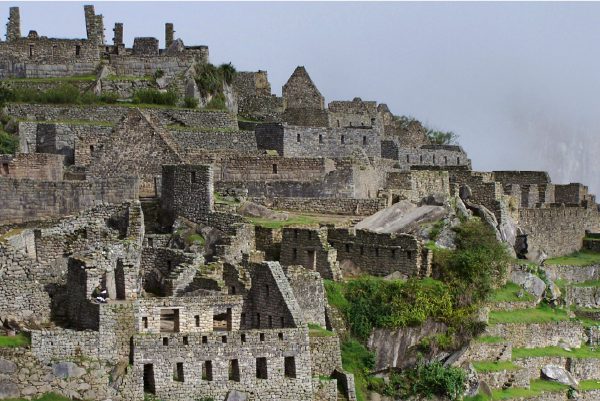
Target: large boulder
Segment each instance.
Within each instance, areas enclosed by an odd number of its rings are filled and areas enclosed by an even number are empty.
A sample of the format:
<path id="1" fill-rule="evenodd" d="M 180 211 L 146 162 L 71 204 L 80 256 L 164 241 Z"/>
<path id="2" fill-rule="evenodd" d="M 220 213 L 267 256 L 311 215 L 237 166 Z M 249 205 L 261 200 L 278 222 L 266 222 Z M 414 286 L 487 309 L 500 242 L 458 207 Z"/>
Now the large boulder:
<path id="1" fill-rule="evenodd" d="M 569 372 L 562 367 L 554 365 L 547 365 L 542 368 L 541 372 L 544 379 L 575 387 L 577 387 L 579 383 Z"/>
<path id="2" fill-rule="evenodd" d="M 231 390 L 233 391 L 230 391 L 227 397 L 226 401 L 245 401 L 248 399 L 248 395 L 245 393 L 235 390 Z"/>
<path id="3" fill-rule="evenodd" d="M 54 375 L 61 378 L 65 378 L 74 377 L 76 378 L 80 377 L 86 373 L 85 369 L 80 367 L 72 362 L 59 362 L 52 365 L 52 370 Z"/>
<path id="4" fill-rule="evenodd" d="M 544 281 L 538 277 L 531 273 L 520 270 L 512 270 L 510 277 L 510 281 L 514 282 L 522 287 L 528 292 L 535 296 L 538 300 L 542 298 L 546 289 L 546 285 Z"/>
<path id="5" fill-rule="evenodd" d="M 20 393 L 18 385 L 12 382 L 3 380 L 0 380 L 0 399 L 15 399 L 19 397 Z"/>
<path id="6" fill-rule="evenodd" d="M 0 374 L 11 374 L 15 372 L 16 372 L 17 366 L 14 362 L 1 358 L 0 359 Z"/>
<path id="7" fill-rule="evenodd" d="M 403 200 L 368 217 L 363 220 L 356 225 L 356 229 L 363 229 L 379 233 L 412 233 L 420 230 L 420 226 L 424 224 L 437 221 L 445 217 L 448 212 L 445 207 L 432 205 L 417 206 L 407 200 Z"/>
<path id="8" fill-rule="evenodd" d="M 276 212 L 264 206 L 249 201 L 245 201 L 238 209 L 238 213 L 243 216 L 265 218 L 275 220 L 288 220 L 288 214 L 284 213 Z"/>

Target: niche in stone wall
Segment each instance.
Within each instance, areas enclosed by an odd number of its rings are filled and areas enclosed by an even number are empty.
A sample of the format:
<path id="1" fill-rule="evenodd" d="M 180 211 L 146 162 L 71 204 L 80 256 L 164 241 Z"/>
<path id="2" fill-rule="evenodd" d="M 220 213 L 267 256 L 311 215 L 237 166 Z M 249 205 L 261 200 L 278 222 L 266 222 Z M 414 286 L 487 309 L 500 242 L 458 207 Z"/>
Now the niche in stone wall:
<path id="1" fill-rule="evenodd" d="M 183 362 L 179 362 L 175 364 L 173 375 L 173 380 L 179 382 L 184 382 L 184 369 Z"/>
<path id="2" fill-rule="evenodd" d="M 296 378 L 296 369 L 295 358 L 293 357 L 285 357 L 284 360 L 284 376 L 287 378 Z"/>
<path id="3" fill-rule="evenodd" d="M 240 381 L 240 377 L 239 362 L 237 359 L 234 359 L 229 361 L 229 369 L 228 376 L 229 380 L 238 382 Z"/>
<path id="4" fill-rule="evenodd" d="M 202 380 L 207 381 L 211 381 L 213 380 L 213 376 L 212 361 L 204 361 L 202 365 Z"/>
<path id="5" fill-rule="evenodd" d="M 261 379 L 268 379 L 268 377 L 267 358 L 263 357 L 260 357 L 256 359 L 256 378 Z"/>
<path id="6" fill-rule="evenodd" d="M 143 383 L 144 388 L 144 392 L 147 393 L 155 394 L 155 384 L 153 364 L 144 364 Z"/>

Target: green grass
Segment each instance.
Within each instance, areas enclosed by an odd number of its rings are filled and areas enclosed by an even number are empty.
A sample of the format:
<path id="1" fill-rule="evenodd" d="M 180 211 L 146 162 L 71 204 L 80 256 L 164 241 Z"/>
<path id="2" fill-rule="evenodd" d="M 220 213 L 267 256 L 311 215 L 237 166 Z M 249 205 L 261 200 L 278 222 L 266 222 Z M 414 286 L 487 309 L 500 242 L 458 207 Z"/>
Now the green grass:
<path id="1" fill-rule="evenodd" d="M 30 344 L 30 338 L 21 333 L 14 336 L 0 336 L 0 348 L 5 347 L 18 347 L 28 345 Z"/>
<path id="2" fill-rule="evenodd" d="M 186 242 L 189 243 L 194 243 L 196 242 L 200 244 L 200 245 L 204 245 L 205 243 L 205 238 L 200 234 L 194 233 L 187 235 Z"/>
<path id="3" fill-rule="evenodd" d="M 490 298 L 490 302 L 520 302 L 533 301 L 534 297 L 517 284 L 510 282 L 509 281 L 506 285 L 498 289 L 493 292 Z M 517 296 L 522 293 L 521 297 Z"/>
<path id="4" fill-rule="evenodd" d="M 308 323 L 309 332 L 309 336 L 314 337 L 328 337 L 335 336 L 335 333 L 324 328 L 317 324 Z"/>
<path id="5" fill-rule="evenodd" d="M 589 280 L 587 281 L 576 283 L 571 284 L 570 286 L 575 287 L 600 287 L 600 280 Z"/>
<path id="6" fill-rule="evenodd" d="M 485 373 L 490 372 L 497 372 L 506 370 L 509 371 L 521 369 L 511 361 L 473 361 L 473 365 L 477 372 Z"/>
<path id="7" fill-rule="evenodd" d="M 68 398 L 55 393 L 47 393 L 37 398 L 34 398 L 33 401 L 70 401 L 70 399 Z M 26 399 L 24 398 L 19 398 L 15 399 L 6 399 L 3 401 L 26 401 Z"/>
<path id="8" fill-rule="evenodd" d="M 18 145 L 18 140 L 17 136 L 11 134 L 3 131 L 0 128 L 0 154 L 13 154 L 16 152 Z"/>
<path id="9" fill-rule="evenodd" d="M 562 392 L 567 390 L 570 386 L 558 383 L 538 379 L 530 381 L 530 389 L 522 388 L 511 388 L 504 390 L 492 390 L 492 400 L 505 400 L 523 397 L 534 397 L 546 392 Z M 480 400 L 486 400 L 485 396 Z"/>
<path id="10" fill-rule="evenodd" d="M 512 348 L 512 358 L 513 360 L 531 357 L 569 357 L 582 359 L 591 358 L 596 358 L 600 359 L 600 349 L 593 349 L 586 346 L 578 348 L 574 348 L 570 351 L 567 351 L 559 347 L 529 348 Z"/>
<path id="11" fill-rule="evenodd" d="M 327 298 L 329 305 L 341 311 L 347 310 L 345 309 L 349 307 L 349 302 L 345 297 L 343 293 L 344 289 L 344 283 L 330 280 L 324 280 L 324 286 L 325 284 Z"/>
<path id="12" fill-rule="evenodd" d="M 366 397 L 368 384 L 368 371 L 373 368 L 375 360 L 375 355 L 371 352 L 358 341 L 353 339 L 342 342 L 341 347 L 342 366 L 344 370 L 354 374 L 357 397 L 358 401 L 366 401 Z"/>
<path id="13" fill-rule="evenodd" d="M 585 380 L 579 382 L 578 390 L 583 391 L 599 390 L 600 388 L 600 381 L 596 380 Z"/>
<path id="14" fill-rule="evenodd" d="M 251 223 L 255 225 L 267 228 L 281 228 L 289 226 L 318 226 L 318 220 L 314 218 L 309 216 L 299 215 L 294 216 L 289 216 L 288 220 L 274 220 L 265 218 L 253 217 L 247 217 L 246 220 Z"/>
<path id="15" fill-rule="evenodd" d="M 483 336 L 475 338 L 475 341 L 481 343 L 495 344 L 502 343 L 506 341 L 504 338 L 496 336 Z"/>
<path id="16" fill-rule="evenodd" d="M 540 323 L 555 322 L 569 320 L 567 311 L 560 309 L 554 309 L 546 305 L 541 305 L 536 308 L 523 309 L 510 311 L 494 311 L 490 312 L 489 319 L 489 324 L 506 323 L 523 323 L 527 324 L 534 323 Z"/>
<path id="17" fill-rule="evenodd" d="M 547 259 L 544 264 L 551 265 L 578 266 L 587 266 L 596 264 L 600 264 L 600 253 L 587 250 L 581 250 L 565 256 L 558 257 Z"/>

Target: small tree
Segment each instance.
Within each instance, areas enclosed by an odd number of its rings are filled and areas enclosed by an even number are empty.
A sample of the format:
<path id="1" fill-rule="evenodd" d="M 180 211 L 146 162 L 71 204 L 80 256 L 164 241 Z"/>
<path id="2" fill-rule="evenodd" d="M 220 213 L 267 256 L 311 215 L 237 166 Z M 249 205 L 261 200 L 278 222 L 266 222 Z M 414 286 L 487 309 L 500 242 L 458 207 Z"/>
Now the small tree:
<path id="1" fill-rule="evenodd" d="M 427 135 L 431 142 L 436 145 L 457 145 L 459 136 L 450 130 L 446 132 L 437 130 L 429 129 Z"/>

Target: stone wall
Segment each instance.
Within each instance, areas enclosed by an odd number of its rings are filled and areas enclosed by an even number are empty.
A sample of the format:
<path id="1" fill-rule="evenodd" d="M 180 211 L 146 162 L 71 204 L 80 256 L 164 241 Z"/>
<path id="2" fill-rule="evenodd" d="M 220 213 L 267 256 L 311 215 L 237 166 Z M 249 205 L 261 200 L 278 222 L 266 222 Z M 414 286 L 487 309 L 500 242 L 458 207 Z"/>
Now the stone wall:
<path id="1" fill-rule="evenodd" d="M 132 54 L 121 55 L 111 54 L 109 57 L 109 63 L 118 76 L 134 76 L 138 77 L 151 76 L 159 69 L 163 71 L 166 76 L 173 77 L 185 73 L 195 61 L 202 64 L 207 63 L 209 54 L 208 47 L 204 46 L 200 46 L 192 51 L 187 49 L 183 52 L 173 55 L 144 54 L 130 55 Z"/>
<path id="2" fill-rule="evenodd" d="M 600 308 L 600 287 L 596 287 L 592 286 L 588 287 L 580 287 L 570 285 L 566 287 L 566 294 L 564 294 L 564 299 L 567 306 L 573 305 L 577 307 L 584 308 Z"/>
<path id="3" fill-rule="evenodd" d="M 292 289 L 295 297 L 302 311 L 304 320 L 307 323 L 316 324 L 326 328 L 325 313 L 326 295 L 321 275 L 316 272 L 308 270 L 300 266 L 288 266 L 285 270 L 287 278 Z M 339 354 L 339 345 L 338 347 L 338 356 Z"/>
<path id="4" fill-rule="evenodd" d="M 408 169 L 414 166 L 436 166 L 447 167 L 464 166 L 471 169 L 471 161 L 462 148 L 455 146 L 425 145 L 419 148 L 410 148 L 402 147 L 394 143 L 388 143 L 391 141 L 384 141 L 386 145 L 382 144 L 382 157 L 390 159 L 397 160 L 400 168 Z"/>
<path id="5" fill-rule="evenodd" d="M 132 107 L 113 105 L 59 105 L 37 104 L 10 103 L 5 106 L 6 113 L 14 118 L 39 121 L 53 121 L 57 122 L 73 120 L 106 122 L 116 124 L 127 114 L 131 111 Z M 160 123 L 165 126 L 175 124 L 187 127 L 198 127 L 208 129 L 225 129 L 238 130 L 237 121 L 234 115 L 223 111 L 211 111 L 157 107 L 143 109 L 149 113 L 155 115 Z"/>
<path id="6" fill-rule="evenodd" d="M 3 206 L 0 210 L 0 220 L 2 224 L 16 223 L 64 216 L 103 203 L 117 203 L 138 198 L 138 187 L 137 180 L 132 178 L 120 178 L 90 181 L 61 181 L 57 182 L 20 179 L 0 178 L 0 196 Z"/>
<path id="7" fill-rule="evenodd" d="M 283 197 L 263 198 L 251 198 L 253 202 L 258 203 L 277 210 L 283 210 L 322 214 L 350 215 L 351 216 L 369 216 L 387 207 L 387 202 L 384 198 L 366 199 L 342 198 L 310 198 L 288 197 Z"/>
<path id="8" fill-rule="evenodd" d="M 328 104 L 328 108 L 329 126 L 333 128 L 348 127 L 371 127 L 379 123 L 378 119 L 377 104 L 375 101 L 362 101 L 362 99 L 357 97 L 350 101 L 333 101 Z"/>
<path id="9" fill-rule="evenodd" d="M 596 208 L 570 207 L 558 207 L 556 208 L 523 208 L 519 210 L 519 225 L 526 232 L 529 246 L 534 246 L 542 250 L 550 257 L 565 255 L 581 249 L 586 230 L 597 231 L 600 227 L 600 214 Z"/>
<path id="10" fill-rule="evenodd" d="M 362 230 L 353 231 L 339 228 L 341 229 L 330 229 L 328 235 L 328 241 L 337 251 L 337 259 L 343 267 L 351 261 L 350 271 L 366 273 L 377 276 L 386 276 L 393 273 L 398 273 L 404 277 L 426 277 L 430 275 L 431 269 L 427 255 L 430 251 L 423 248 L 417 238 L 408 234 L 383 234 Z"/>
<path id="11" fill-rule="evenodd" d="M 504 185 L 507 184 L 517 184 L 521 185 L 534 184 L 550 184 L 551 182 L 548 172 L 542 171 L 492 171 L 494 181 L 498 181 Z"/>
<path id="12" fill-rule="evenodd" d="M 0 155 L 0 177 L 19 179 L 27 178 L 32 180 L 49 181 L 62 181 L 63 177 L 63 170 L 64 156 L 60 155 L 56 155 L 39 153 L 18 153 L 15 155 Z"/>
<path id="13" fill-rule="evenodd" d="M 341 272 L 337 258 L 337 251 L 328 243 L 328 229 L 325 227 L 317 229 L 313 228 L 284 228 L 282 233 L 281 252 L 280 261 L 285 266 L 300 265 L 307 269 L 316 271 L 325 279 L 332 279 L 337 280 L 341 279 Z"/>
<path id="14" fill-rule="evenodd" d="M 449 176 L 447 171 L 442 171 L 415 170 L 406 172 L 387 172 L 386 188 L 392 190 L 392 193 L 398 195 L 400 199 L 405 199 L 415 203 L 422 201 L 422 199 L 432 194 L 441 194 L 449 197 L 450 192 Z"/>
<path id="15" fill-rule="evenodd" d="M 199 149 L 206 150 L 227 150 L 237 152 L 257 152 L 257 146 L 255 134 L 249 131 L 232 131 L 228 132 L 212 131 L 185 131 L 181 129 L 173 129 L 170 133 L 180 152 L 183 154 L 196 151 Z"/>
<path id="16" fill-rule="evenodd" d="M 312 376 L 324 376 L 328 377 L 332 375 L 335 369 L 341 369 L 342 365 L 339 338 L 338 336 L 314 336 L 310 335 L 309 341 L 311 354 L 311 360 Z"/>
<path id="17" fill-rule="evenodd" d="M 574 266 L 552 265 L 544 265 L 543 269 L 550 280 L 555 281 L 559 279 L 572 283 L 578 283 L 586 281 L 591 281 L 600 280 L 600 265 L 582 266 Z"/>
<path id="18" fill-rule="evenodd" d="M 512 347 L 529 348 L 536 348 L 554 346 L 564 343 L 573 348 L 579 348 L 585 340 L 584 328 L 577 322 L 561 321 L 563 322 L 521 324 L 496 324 L 488 326 L 486 330 L 486 335 L 500 337 L 512 342 Z"/>

